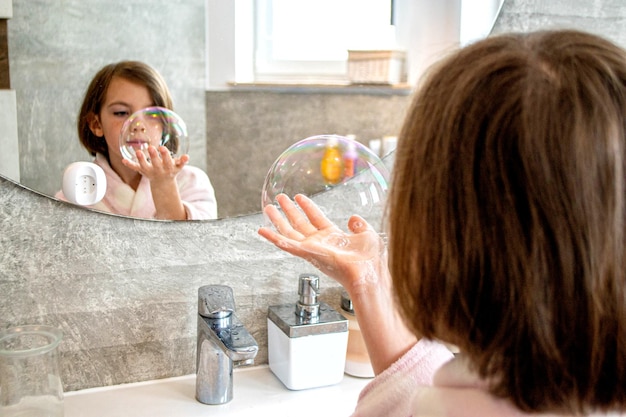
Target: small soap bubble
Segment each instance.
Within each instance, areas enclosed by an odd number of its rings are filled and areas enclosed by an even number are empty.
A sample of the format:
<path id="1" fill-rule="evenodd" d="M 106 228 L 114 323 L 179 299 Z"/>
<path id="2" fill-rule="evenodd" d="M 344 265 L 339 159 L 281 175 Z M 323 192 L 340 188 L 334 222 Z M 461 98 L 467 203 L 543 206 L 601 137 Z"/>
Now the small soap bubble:
<path id="1" fill-rule="evenodd" d="M 302 194 L 312 198 L 330 219 L 342 227 L 347 215 L 357 214 L 363 217 L 375 227 L 379 226 L 389 185 L 389 173 L 383 161 L 367 147 L 354 139 L 337 135 L 317 135 L 302 140 L 287 148 L 275 161 L 266 175 L 262 191 L 261 208 L 271 204 L 277 205 L 275 200 L 277 195 L 283 193 L 293 199 L 296 194 Z M 270 225 L 267 218 L 265 224 Z"/>
<path id="2" fill-rule="evenodd" d="M 189 144 L 189 139 L 186 124 L 180 116 L 171 110 L 160 107 L 148 107 L 133 113 L 125 122 L 122 127 L 119 140 L 121 153 L 125 159 L 137 162 L 136 151 L 140 149 L 149 160 L 148 149 L 149 144 L 156 147 L 164 146 L 169 150 L 172 158 L 177 158 L 188 152 Z"/>

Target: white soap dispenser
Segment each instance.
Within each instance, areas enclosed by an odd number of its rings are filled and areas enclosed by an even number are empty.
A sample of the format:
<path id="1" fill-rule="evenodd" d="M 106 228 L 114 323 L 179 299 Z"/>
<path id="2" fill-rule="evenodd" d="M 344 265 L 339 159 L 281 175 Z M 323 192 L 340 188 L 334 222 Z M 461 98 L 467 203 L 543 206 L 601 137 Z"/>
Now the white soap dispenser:
<path id="1" fill-rule="evenodd" d="M 270 369 L 288 389 L 297 390 L 332 385 L 340 382 L 343 378 L 348 337 L 348 321 L 339 313 L 326 304 L 317 300 L 319 292 L 319 278 L 312 274 L 300 274 L 298 288 L 299 300 L 295 303 L 273 306 L 268 308 L 268 360 Z"/>

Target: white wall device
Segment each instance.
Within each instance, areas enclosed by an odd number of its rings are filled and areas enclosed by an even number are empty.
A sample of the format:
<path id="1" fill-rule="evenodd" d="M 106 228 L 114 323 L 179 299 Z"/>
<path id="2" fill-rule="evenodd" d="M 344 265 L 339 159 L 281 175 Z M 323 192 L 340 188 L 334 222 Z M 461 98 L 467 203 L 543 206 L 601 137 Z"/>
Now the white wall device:
<path id="1" fill-rule="evenodd" d="M 104 196 L 106 189 L 106 177 L 104 171 L 97 165 L 92 162 L 73 162 L 64 170 L 62 189 L 66 199 L 72 203 L 80 205 L 93 205 L 100 201 Z"/>

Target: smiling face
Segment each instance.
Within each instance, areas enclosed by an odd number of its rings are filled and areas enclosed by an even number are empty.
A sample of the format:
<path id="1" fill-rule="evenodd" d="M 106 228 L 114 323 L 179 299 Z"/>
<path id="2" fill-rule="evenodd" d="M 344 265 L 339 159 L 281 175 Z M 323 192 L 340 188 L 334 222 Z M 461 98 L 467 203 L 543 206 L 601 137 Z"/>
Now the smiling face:
<path id="1" fill-rule="evenodd" d="M 121 77 L 114 77 L 110 82 L 100 113 L 92 117 L 89 126 L 94 135 L 105 138 L 107 145 L 110 159 L 114 158 L 121 160 L 122 156 L 120 151 L 119 140 L 121 130 L 124 123 L 130 115 L 139 110 L 154 105 L 153 101 L 147 87 L 141 84 L 133 82 Z M 142 134 L 143 126 L 136 126 L 137 133 Z M 138 147 L 143 139 L 138 136 Z"/>

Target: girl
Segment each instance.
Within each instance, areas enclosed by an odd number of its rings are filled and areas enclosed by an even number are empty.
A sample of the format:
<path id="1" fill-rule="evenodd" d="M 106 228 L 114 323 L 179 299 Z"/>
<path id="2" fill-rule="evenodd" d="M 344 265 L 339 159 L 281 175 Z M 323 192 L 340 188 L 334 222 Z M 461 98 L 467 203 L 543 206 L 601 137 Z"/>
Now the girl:
<path id="1" fill-rule="evenodd" d="M 106 66 L 95 75 L 86 92 L 78 118 L 77 125 L 80 142 L 95 159 L 95 163 L 104 170 L 107 181 L 107 189 L 104 197 L 99 203 L 88 207 L 112 213 L 137 217 L 175 220 L 194 219 L 213 219 L 217 217 L 217 207 L 213 188 L 207 175 L 200 169 L 187 165 L 189 155 L 173 158 L 165 147 L 148 146 L 148 157 L 141 152 L 137 152 L 137 163 L 123 158 L 120 151 L 119 140 L 122 125 L 131 114 L 143 108 L 157 106 L 172 109 L 172 100 L 165 82 L 158 72 L 144 63 L 132 61 L 124 61 Z M 61 191 L 56 196 L 61 199 L 65 199 Z"/>
<path id="2" fill-rule="evenodd" d="M 262 228 L 258 232 L 283 250 L 306 259 L 343 285 L 350 295 L 377 376 L 361 393 L 354 416 L 466 416 L 577 415 L 626 415 L 626 52 L 603 38 L 574 31 L 549 31 L 489 37 L 456 52 L 435 67 L 417 92 L 405 120 L 397 148 L 388 205 L 389 264 L 383 244 L 371 227 L 356 215 L 349 220 L 350 235 L 329 239 L 344 232 L 329 222 L 311 200 L 297 195 L 295 204 L 284 195 L 277 198 L 285 217 L 273 205 L 264 209 L 276 229 Z M 457 346 L 461 353 L 453 358 L 441 342 Z"/>

